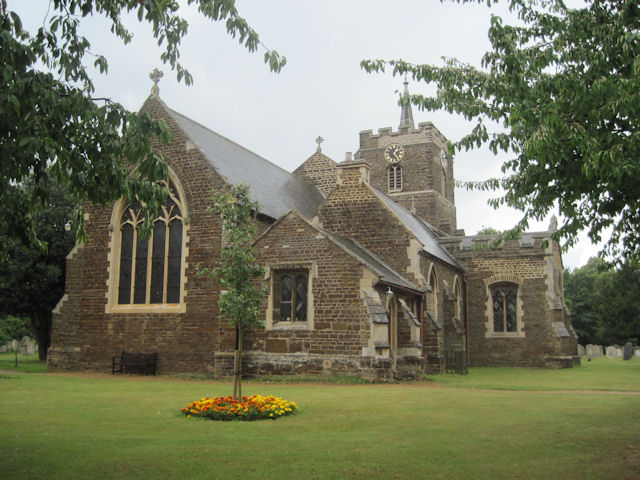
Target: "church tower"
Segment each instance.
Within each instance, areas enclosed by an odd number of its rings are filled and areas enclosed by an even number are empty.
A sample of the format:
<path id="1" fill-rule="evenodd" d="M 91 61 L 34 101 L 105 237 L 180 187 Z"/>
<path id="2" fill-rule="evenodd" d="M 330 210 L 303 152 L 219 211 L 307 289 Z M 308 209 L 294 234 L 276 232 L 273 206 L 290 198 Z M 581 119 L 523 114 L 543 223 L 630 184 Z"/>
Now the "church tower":
<path id="1" fill-rule="evenodd" d="M 431 122 L 419 123 L 415 129 L 409 98 L 408 83 L 405 79 L 400 125 L 397 132 L 392 131 L 392 127 L 380 128 L 376 135 L 370 130 L 360 131 L 360 147 L 354 158 L 359 161 L 365 161 L 371 165 L 371 184 L 376 188 L 435 227 L 443 235 L 454 235 L 456 230 L 456 212 L 454 199 L 453 160 L 446 152 L 447 140 Z"/>

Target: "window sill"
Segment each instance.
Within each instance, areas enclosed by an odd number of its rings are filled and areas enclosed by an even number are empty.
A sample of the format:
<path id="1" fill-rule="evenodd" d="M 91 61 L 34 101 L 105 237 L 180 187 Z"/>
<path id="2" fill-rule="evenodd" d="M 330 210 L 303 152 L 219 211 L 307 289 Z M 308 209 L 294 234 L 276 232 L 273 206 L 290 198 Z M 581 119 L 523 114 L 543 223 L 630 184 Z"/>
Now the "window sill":
<path id="1" fill-rule="evenodd" d="M 525 333 L 523 332 L 487 332 L 485 336 L 485 338 L 523 338 L 525 337 Z"/>
<path id="2" fill-rule="evenodd" d="M 105 309 L 105 313 L 110 314 L 131 314 L 142 313 L 165 314 L 171 314 L 184 313 L 186 310 L 186 304 L 182 303 L 183 304 L 164 304 L 150 305 L 146 304 L 112 305 L 107 305 Z"/>
<path id="3" fill-rule="evenodd" d="M 277 322 L 272 324 L 270 330 L 309 330 L 310 328 L 308 322 Z"/>

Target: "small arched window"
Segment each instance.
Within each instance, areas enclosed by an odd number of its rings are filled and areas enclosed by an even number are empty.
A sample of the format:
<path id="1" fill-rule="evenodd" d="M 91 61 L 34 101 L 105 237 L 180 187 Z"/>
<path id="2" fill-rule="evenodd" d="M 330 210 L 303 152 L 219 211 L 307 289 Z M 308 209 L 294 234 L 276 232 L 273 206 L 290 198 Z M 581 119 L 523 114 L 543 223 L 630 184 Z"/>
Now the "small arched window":
<path id="1" fill-rule="evenodd" d="M 403 173 L 401 165 L 391 165 L 388 170 L 388 188 L 389 192 L 397 192 L 402 190 L 403 180 Z"/>
<path id="2" fill-rule="evenodd" d="M 491 291 L 493 315 L 493 329 L 494 333 L 498 333 L 517 332 L 517 309 L 518 285 L 514 283 L 506 282 L 491 285 Z"/>
<path id="3" fill-rule="evenodd" d="M 168 191 L 167 200 L 154 220 L 152 235 L 146 239 L 141 235 L 140 228 L 144 220 L 141 214 L 141 209 L 133 202 L 127 202 L 119 218 L 120 245 L 117 305 L 141 305 L 180 304 L 181 292 L 183 236 L 183 206 L 174 182 L 163 182 Z"/>

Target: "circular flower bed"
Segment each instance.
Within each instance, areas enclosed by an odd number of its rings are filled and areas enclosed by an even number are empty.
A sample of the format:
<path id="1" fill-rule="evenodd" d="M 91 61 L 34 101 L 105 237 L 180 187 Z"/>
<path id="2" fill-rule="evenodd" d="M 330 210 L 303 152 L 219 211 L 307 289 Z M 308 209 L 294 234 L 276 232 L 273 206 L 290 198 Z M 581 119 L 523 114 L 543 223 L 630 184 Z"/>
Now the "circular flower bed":
<path id="1" fill-rule="evenodd" d="M 181 413 L 188 418 L 195 417 L 203 418 L 213 420 L 227 421 L 232 420 L 245 420 L 274 419 L 293 414 L 297 411 L 297 406 L 294 402 L 290 402 L 279 397 L 271 396 L 252 395 L 251 397 L 243 396 L 241 401 L 233 398 L 231 396 L 225 397 L 202 398 L 189 404 L 186 408 L 181 408 Z"/>

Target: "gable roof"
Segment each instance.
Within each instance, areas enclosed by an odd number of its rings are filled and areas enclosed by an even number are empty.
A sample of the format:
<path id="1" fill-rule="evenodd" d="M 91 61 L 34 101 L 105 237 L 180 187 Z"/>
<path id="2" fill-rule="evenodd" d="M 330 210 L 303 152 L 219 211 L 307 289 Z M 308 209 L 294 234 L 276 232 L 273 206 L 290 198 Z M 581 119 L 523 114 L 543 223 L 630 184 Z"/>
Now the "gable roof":
<path id="1" fill-rule="evenodd" d="M 418 240 L 422 243 L 424 251 L 445 262 L 461 270 L 465 270 L 455 259 L 439 242 L 431 226 L 426 222 L 400 205 L 384 194 L 376 189 L 372 186 L 369 187 L 375 194 Z"/>
<path id="2" fill-rule="evenodd" d="M 375 273 L 383 283 L 393 285 L 417 292 L 423 293 L 424 290 L 411 283 L 385 263 L 372 252 L 352 239 L 347 238 L 331 232 L 321 229 L 321 231 L 346 251 L 356 258 L 360 262 Z"/>
<path id="3" fill-rule="evenodd" d="M 322 193 L 312 184 L 305 179 L 292 174 L 236 143 L 214 132 L 179 113 L 164 106 L 171 117 L 198 148 L 218 173 L 233 185 L 244 183 L 248 184 L 251 192 L 261 205 L 261 213 L 277 219 L 293 208 L 310 218 L 314 215 L 323 199 Z"/>
<path id="4" fill-rule="evenodd" d="M 376 275 L 382 283 L 394 286 L 417 293 L 424 293 L 424 290 L 404 278 L 404 277 L 394 270 L 373 253 L 355 241 L 328 231 L 314 224 L 294 210 L 292 210 L 281 217 L 255 240 L 254 245 L 262 238 L 268 236 L 284 219 L 290 215 L 294 215 L 306 223 L 309 227 L 318 232 L 331 241 L 341 249 L 354 258 L 361 264 L 370 270 Z"/>

